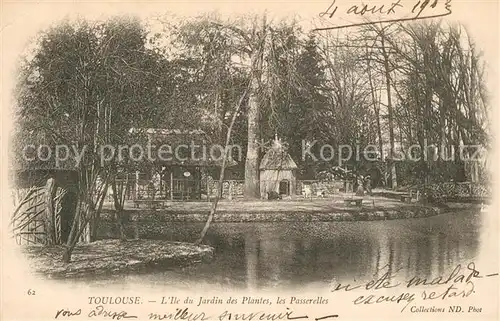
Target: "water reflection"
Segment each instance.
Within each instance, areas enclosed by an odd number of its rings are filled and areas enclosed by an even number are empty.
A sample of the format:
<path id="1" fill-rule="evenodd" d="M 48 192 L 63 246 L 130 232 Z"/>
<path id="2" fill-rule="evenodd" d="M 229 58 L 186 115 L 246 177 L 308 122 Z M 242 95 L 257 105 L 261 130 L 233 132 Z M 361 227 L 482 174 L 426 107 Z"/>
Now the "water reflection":
<path id="1" fill-rule="evenodd" d="M 483 228 L 481 214 L 469 211 L 421 219 L 362 222 L 260 223 L 217 223 L 212 225 L 205 241 L 216 249 L 214 261 L 185 268 L 146 274 L 118 276 L 111 280 L 87 280 L 87 285 L 98 286 L 101 282 L 129 287 L 139 284 L 153 288 L 160 286 L 190 290 L 194 287 L 256 289 L 281 289 L 311 287 L 325 288 L 333 282 L 361 282 L 380 276 L 388 270 L 396 272 L 399 278 L 408 279 L 416 275 L 423 277 L 434 277 L 449 272 L 458 264 L 466 264 L 475 259 L 481 246 L 480 235 Z M 160 238 L 175 241 L 194 241 L 202 230 L 203 224 L 169 223 L 167 233 Z"/>
<path id="2" fill-rule="evenodd" d="M 480 217 L 477 213 L 464 212 L 424 219 L 381 221 L 377 222 L 293 223 L 234 223 L 214 224 L 207 236 L 207 243 L 216 248 L 215 258 L 213 262 L 189 268 L 182 271 L 182 278 L 194 282 L 206 282 L 230 287 L 249 288 L 276 288 L 301 286 L 309 284 L 328 284 L 333 281 L 342 282 L 362 281 L 375 276 L 379 276 L 387 271 L 396 272 L 399 277 L 407 279 L 415 275 L 432 277 L 446 273 L 459 263 L 467 263 L 475 258 L 479 247 Z M 174 224 L 167 238 L 174 240 L 192 240 L 202 228 L 198 225 Z"/>

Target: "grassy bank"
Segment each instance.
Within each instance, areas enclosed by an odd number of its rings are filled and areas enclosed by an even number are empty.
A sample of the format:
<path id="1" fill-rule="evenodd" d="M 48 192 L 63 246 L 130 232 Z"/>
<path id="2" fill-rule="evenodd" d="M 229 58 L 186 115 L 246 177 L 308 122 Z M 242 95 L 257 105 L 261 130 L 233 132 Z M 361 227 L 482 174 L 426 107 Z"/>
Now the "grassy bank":
<path id="1" fill-rule="evenodd" d="M 151 240 L 131 240 L 122 242 L 118 240 L 103 240 L 87 244 L 80 244 L 75 248 L 72 258 L 72 263 L 64 264 L 61 259 L 64 248 L 63 246 L 28 246 L 23 249 L 30 260 L 35 272 L 53 278 L 81 277 L 91 275 L 102 275 L 132 272 L 137 273 L 150 271 L 159 268 L 175 267 L 197 263 L 212 259 L 213 248 L 203 245 L 197 245 L 186 243 Z"/>
<path id="2" fill-rule="evenodd" d="M 362 206 L 346 206 L 342 200 L 338 201 L 329 199 L 278 201 L 280 202 L 262 201 L 223 201 L 214 218 L 213 223 L 240 223 L 263 222 L 325 222 L 348 221 L 368 221 L 418 218 L 429 217 L 444 213 L 453 209 L 446 206 L 436 206 L 418 203 L 405 203 L 395 200 L 378 198 L 364 201 Z M 168 233 L 171 224 L 175 222 L 190 223 L 204 223 L 209 213 L 207 203 L 196 202 L 180 203 L 175 203 L 164 209 L 126 209 L 129 217 L 129 222 L 126 226 L 126 235 L 131 238 L 161 238 Z M 113 217 L 114 210 L 107 209 L 103 214 L 100 224 L 99 238 L 116 238 L 118 234 L 118 227 Z"/>

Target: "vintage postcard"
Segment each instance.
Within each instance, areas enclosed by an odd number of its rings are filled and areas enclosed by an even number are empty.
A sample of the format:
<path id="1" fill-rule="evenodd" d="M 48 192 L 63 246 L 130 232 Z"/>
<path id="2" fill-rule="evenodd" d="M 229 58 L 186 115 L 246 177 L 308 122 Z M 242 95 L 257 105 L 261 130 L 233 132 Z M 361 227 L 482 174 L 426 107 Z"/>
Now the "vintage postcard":
<path id="1" fill-rule="evenodd" d="M 183 321 L 278 320 L 499 320 L 499 284 L 496 140 L 498 136 L 499 8 L 497 1 L 448 0 L 186 1 L 13 1 L 1 1 L 2 80 L 1 175 L 2 198 L 1 283 L 0 320 L 179 320 Z"/>

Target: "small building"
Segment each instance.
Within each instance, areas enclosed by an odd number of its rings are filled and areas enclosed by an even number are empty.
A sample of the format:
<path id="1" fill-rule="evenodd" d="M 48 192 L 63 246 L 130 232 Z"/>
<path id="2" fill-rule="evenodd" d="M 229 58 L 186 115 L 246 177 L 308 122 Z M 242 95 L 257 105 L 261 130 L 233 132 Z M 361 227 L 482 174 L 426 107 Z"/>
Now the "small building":
<path id="1" fill-rule="evenodd" d="M 222 146 L 215 144 L 210 144 L 210 138 L 201 130 L 186 130 L 151 128 L 133 129 L 129 132 L 144 135 L 150 145 L 154 146 L 153 159 L 147 165 L 143 162 L 135 173 L 133 178 L 129 180 L 129 188 L 132 192 L 132 199 L 137 200 L 147 198 L 171 200 L 201 200 L 205 194 L 208 199 L 210 195 L 207 176 L 213 176 L 217 177 L 223 162 L 223 153 Z M 226 159 L 225 167 L 233 167 L 236 163 L 230 154 Z M 163 157 L 158 153 L 160 149 L 164 152 Z"/>
<path id="2" fill-rule="evenodd" d="M 260 186 L 261 198 L 267 198 L 269 192 L 274 192 L 284 196 L 292 196 L 296 195 L 296 190 L 297 186 L 296 181 L 297 169 L 297 165 L 286 150 L 281 141 L 276 137 L 271 148 L 266 153 L 262 159 L 259 169 L 260 171 Z"/>

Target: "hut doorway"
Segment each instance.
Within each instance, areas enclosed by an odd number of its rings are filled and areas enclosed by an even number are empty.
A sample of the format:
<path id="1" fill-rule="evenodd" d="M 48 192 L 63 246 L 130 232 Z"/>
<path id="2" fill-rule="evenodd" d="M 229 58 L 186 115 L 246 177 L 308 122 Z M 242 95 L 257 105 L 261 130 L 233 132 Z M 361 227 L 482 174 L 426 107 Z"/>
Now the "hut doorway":
<path id="1" fill-rule="evenodd" d="M 281 180 L 279 184 L 279 194 L 282 195 L 287 195 L 287 197 L 290 193 L 290 182 L 287 180 Z"/>
<path id="2" fill-rule="evenodd" d="M 281 195 L 293 196 L 296 192 L 296 172 L 298 167 L 286 150 L 281 141 L 276 138 L 272 147 L 266 153 L 262 159 L 259 167 L 260 173 L 260 190 L 262 199 L 268 199 L 268 193 L 278 193 Z"/>

